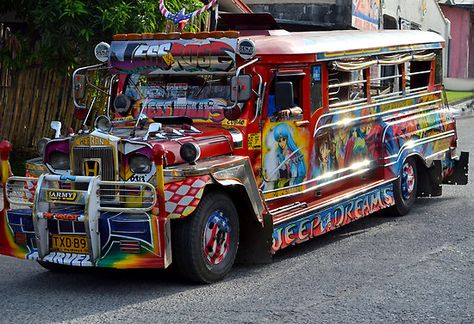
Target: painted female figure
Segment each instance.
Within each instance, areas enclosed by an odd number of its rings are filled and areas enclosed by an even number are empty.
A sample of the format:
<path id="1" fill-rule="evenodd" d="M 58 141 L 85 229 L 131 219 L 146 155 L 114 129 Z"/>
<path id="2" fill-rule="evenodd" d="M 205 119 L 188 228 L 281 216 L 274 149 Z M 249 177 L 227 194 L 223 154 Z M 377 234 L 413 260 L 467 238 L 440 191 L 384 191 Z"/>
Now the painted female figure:
<path id="1" fill-rule="evenodd" d="M 291 128 L 286 124 L 283 123 L 276 126 L 273 131 L 274 138 L 277 143 L 277 152 L 276 150 L 278 166 L 278 180 L 275 186 L 278 188 L 301 183 L 306 175 L 306 168 L 303 154 L 300 151 L 301 147 L 297 147 L 296 143 L 295 143 L 291 133 Z"/>

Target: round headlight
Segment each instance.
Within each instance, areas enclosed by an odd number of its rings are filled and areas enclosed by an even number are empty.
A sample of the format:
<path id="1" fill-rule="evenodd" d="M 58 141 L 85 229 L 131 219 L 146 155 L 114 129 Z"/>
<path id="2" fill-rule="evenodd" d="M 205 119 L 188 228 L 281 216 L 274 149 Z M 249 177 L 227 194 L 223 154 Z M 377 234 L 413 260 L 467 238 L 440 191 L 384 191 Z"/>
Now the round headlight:
<path id="1" fill-rule="evenodd" d="M 50 140 L 49 138 L 41 138 L 37 143 L 37 150 L 40 156 L 43 156 L 46 145 Z"/>
<path id="2" fill-rule="evenodd" d="M 127 115 L 131 106 L 131 101 L 129 97 L 123 94 L 119 94 L 114 100 L 113 106 L 114 106 L 115 111 L 119 113 L 120 115 L 125 116 Z"/>
<path id="3" fill-rule="evenodd" d="M 49 163 L 53 169 L 60 170 L 69 170 L 70 166 L 70 164 L 69 155 L 62 152 L 55 151 L 49 155 Z"/>
<path id="4" fill-rule="evenodd" d="M 146 156 L 139 154 L 135 154 L 130 157 L 129 158 L 129 164 L 130 168 L 133 173 L 149 173 L 151 170 L 151 162 Z"/>
<path id="5" fill-rule="evenodd" d="M 180 149 L 180 155 L 184 161 L 185 161 L 191 164 L 195 162 L 199 159 L 201 152 L 200 147 L 196 144 L 192 142 L 188 142 L 188 143 L 183 144 Z"/>
<path id="6" fill-rule="evenodd" d="M 97 117 L 94 124 L 95 128 L 101 131 L 102 132 L 106 133 L 110 132 L 111 128 L 112 128 L 112 124 L 110 120 L 107 116 L 101 115 Z"/>

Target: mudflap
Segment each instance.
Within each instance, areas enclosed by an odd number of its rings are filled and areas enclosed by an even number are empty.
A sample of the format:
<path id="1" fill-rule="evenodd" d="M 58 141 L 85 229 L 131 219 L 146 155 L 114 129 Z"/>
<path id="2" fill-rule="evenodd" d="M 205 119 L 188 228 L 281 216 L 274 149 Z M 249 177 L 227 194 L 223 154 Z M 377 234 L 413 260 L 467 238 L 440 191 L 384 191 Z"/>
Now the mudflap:
<path id="1" fill-rule="evenodd" d="M 265 213 L 263 215 L 263 225 L 255 220 L 247 222 L 242 222 L 240 225 L 240 240 L 236 263 L 245 264 L 264 264 L 272 262 L 272 254 L 271 250 L 272 244 L 273 222 L 272 215 Z"/>
<path id="2" fill-rule="evenodd" d="M 419 177 L 420 181 L 418 181 L 417 196 L 420 197 L 434 197 L 442 195 L 442 189 L 443 171 L 442 164 L 440 160 L 435 160 L 430 168 L 419 168 Z"/>
<path id="3" fill-rule="evenodd" d="M 443 184 L 460 185 L 466 185 L 468 182 L 469 158 L 469 152 L 461 152 L 460 158 L 457 160 L 453 160 L 453 165 L 449 166 L 447 170 L 448 172 L 447 176 L 443 180 Z"/>

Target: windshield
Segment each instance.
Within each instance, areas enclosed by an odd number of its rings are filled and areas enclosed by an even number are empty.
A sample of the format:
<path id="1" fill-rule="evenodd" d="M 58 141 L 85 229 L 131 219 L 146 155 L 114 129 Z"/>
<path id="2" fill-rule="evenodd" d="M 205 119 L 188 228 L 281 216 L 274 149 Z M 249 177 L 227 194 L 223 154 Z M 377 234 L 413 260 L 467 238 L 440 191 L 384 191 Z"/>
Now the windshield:
<path id="1" fill-rule="evenodd" d="M 189 75 L 185 76 L 163 75 L 158 76 L 152 75 L 147 75 L 131 74 L 127 81 L 123 93 L 131 99 L 134 106 L 134 111 L 139 111 L 143 104 L 143 113 L 150 118 L 172 116 L 187 116 L 198 122 L 221 122 L 224 118 L 223 108 L 230 104 L 230 76 L 202 75 Z"/>

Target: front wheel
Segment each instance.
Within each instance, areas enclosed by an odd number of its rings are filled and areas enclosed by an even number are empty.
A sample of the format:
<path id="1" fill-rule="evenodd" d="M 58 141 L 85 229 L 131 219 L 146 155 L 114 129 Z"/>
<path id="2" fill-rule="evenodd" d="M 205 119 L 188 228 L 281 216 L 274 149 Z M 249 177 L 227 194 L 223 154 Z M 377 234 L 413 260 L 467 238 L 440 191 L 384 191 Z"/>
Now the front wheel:
<path id="1" fill-rule="evenodd" d="M 193 214 L 182 220 L 175 221 L 173 235 L 173 255 L 179 270 L 183 276 L 193 281 L 203 283 L 211 283 L 222 279 L 230 270 L 235 260 L 239 242 L 239 221 L 236 209 L 232 201 L 225 193 L 219 192 L 212 192 L 205 195 Z"/>
<path id="2" fill-rule="evenodd" d="M 394 182 L 394 191 L 395 205 L 388 209 L 389 213 L 393 216 L 403 216 L 407 214 L 410 210 L 416 200 L 417 186 L 418 174 L 415 161 L 413 158 L 409 158 L 404 161 L 402 166 L 400 175 L 398 179 Z"/>

